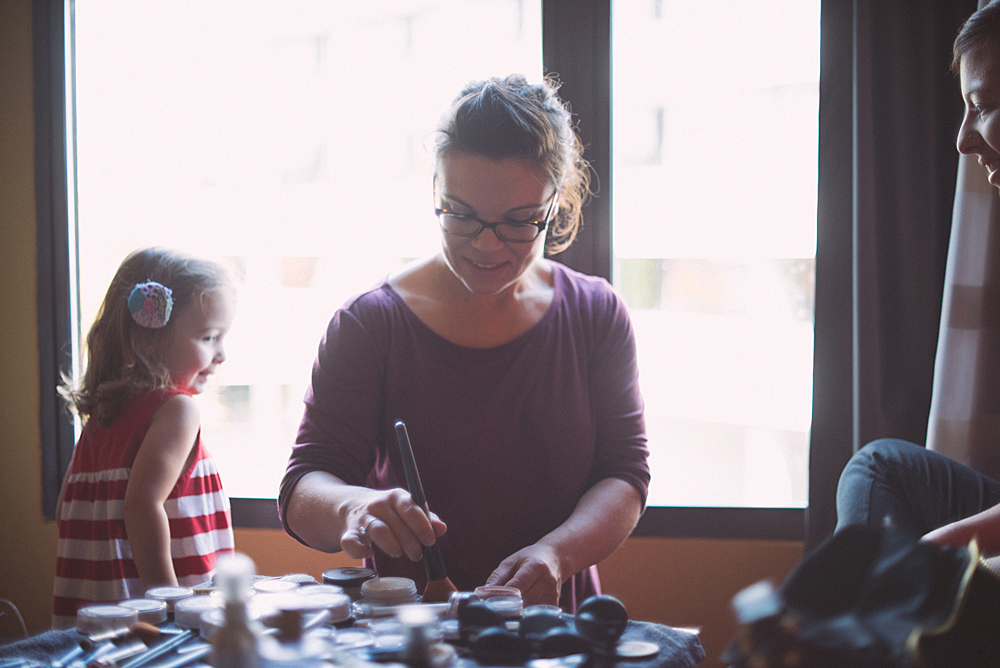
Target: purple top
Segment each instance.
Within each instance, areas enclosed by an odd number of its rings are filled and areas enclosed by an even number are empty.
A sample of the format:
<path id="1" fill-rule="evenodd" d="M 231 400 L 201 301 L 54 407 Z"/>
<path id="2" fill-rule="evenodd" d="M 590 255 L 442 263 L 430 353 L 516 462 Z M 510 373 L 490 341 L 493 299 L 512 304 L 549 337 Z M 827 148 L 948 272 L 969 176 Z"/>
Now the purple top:
<path id="1" fill-rule="evenodd" d="M 638 383 L 634 335 L 624 303 L 604 279 L 583 275 L 553 261 L 554 301 L 536 324 L 510 342 L 488 349 L 467 348 L 447 341 L 425 325 L 387 282 L 353 299 L 336 312 L 320 345 L 305 403 L 306 408 L 279 493 L 279 511 L 286 529 L 285 513 L 293 488 L 302 476 L 315 469 L 329 472 L 351 484 L 383 489 L 406 486 L 393 424 L 398 419 L 405 421 L 429 507 L 448 525 L 448 532 L 438 540 L 449 578 L 463 592 L 479 586 L 505 557 L 541 538 L 566 520 L 587 488 L 606 476 L 625 480 L 639 491 L 644 503 L 649 479 L 643 405 Z M 422 563 L 376 553 L 373 566 L 379 574 L 412 577 L 421 591 L 426 578 Z M 600 590 L 595 566 L 564 584 L 561 605 L 572 612 L 578 602 Z"/>

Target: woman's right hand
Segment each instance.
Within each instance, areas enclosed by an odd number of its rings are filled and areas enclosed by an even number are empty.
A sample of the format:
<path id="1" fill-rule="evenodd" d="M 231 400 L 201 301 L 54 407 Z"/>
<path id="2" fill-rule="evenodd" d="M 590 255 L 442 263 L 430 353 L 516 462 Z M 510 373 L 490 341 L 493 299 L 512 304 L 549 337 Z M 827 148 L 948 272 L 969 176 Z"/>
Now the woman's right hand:
<path id="1" fill-rule="evenodd" d="M 434 513 L 429 519 L 405 489 L 376 490 L 348 484 L 334 475 L 321 471 L 312 471 L 299 480 L 291 494 L 286 511 L 287 527 L 302 541 L 313 548 L 329 552 L 343 551 L 353 558 L 364 558 L 372 555 L 374 545 L 391 557 L 405 556 L 415 561 L 422 558 L 422 545 L 432 545 L 448 528 Z"/>
<path id="2" fill-rule="evenodd" d="M 357 497 L 350 503 L 346 513 L 345 530 L 341 536 L 340 545 L 344 552 L 354 558 L 364 558 L 372 555 L 372 549 L 376 546 L 383 552 L 392 557 L 406 556 L 412 561 L 421 560 L 423 546 L 433 545 L 437 538 L 446 532 L 447 526 L 432 512 L 429 519 L 407 491 L 400 488 L 388 490 L 373 490 L 358 487 Z"/>

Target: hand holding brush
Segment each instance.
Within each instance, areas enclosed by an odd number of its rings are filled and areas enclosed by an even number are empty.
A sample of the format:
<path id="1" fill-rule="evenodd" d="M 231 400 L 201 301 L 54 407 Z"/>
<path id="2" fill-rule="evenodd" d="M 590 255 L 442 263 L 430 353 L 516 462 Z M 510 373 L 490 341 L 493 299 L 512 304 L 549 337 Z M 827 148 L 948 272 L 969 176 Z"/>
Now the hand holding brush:
<path id="1" fill-rule="evenodd" d="M 422 546 L 423 558 L 427 574 L 427 583 L 421 599 L 425 603 L 436 603 L 448 601 L 451 593 L 457 591 L 455 585 L 448 579 L 438 545 L 436 544 L 429 546 Z M 427 517 L 431 517 L 414 458 L 412 448 L 405 423 L 399 420 L 394 424 L 403 462 L 403 466 L 410 494 L 414 501 L 423 511 Z"/>

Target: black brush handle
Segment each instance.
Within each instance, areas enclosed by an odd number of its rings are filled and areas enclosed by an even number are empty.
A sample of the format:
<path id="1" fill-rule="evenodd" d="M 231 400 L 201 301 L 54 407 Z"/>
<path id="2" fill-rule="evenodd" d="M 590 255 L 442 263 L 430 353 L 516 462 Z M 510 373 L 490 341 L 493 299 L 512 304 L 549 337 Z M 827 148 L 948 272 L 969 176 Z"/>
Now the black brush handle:
<path id="1" fill-rule="evenodd" d="M 402 420 L 396 420 L 395 429 L 399 446 L 408 489 L 414 501 L 424 512 L 430 520 L 430 513 L 413 454 L 411 444 L 405 424 Z M 441 580 L 447 578 L 443 561 L 437 544 L 430 546 L 422 546 L 424 561 L 428 580 Z"/>
<path id="2" fill-rule="evenodd" d="M 396 420 L 395 429 L 402 459 L 403 467 L 409 491 L 415 502 L 429 515 L 426 499 L 414 458 L 410 441 L 405 423 L 401 420 Z"/>

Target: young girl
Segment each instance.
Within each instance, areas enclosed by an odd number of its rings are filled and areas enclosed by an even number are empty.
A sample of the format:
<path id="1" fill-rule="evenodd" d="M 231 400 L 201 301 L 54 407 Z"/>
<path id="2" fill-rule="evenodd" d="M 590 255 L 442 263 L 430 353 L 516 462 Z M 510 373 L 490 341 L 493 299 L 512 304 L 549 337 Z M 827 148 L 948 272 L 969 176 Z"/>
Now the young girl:
<path id="1" fill-rule="evenodd" d="M 61 388 L 61 393 L 85 424 L 61 491 L 57 515 L 59 523 L 58 559 L 54 589 L 54 628 L 72 628 L 79 607 L 140 597 L 151 587 L 165 585 L 191 586 L 210 578 L 217 556 L 234 548 L 229 505 L 215 465 L 201 443 L 199 411 L 192 396 L 204 390 L 209 377 L 226 358 L 222 343 L 235 315 L 235 290 L 221 265 L 160 249 L 134 251 L 119 267 L 87 339 L 87 370 L 81 382 Z"/>

